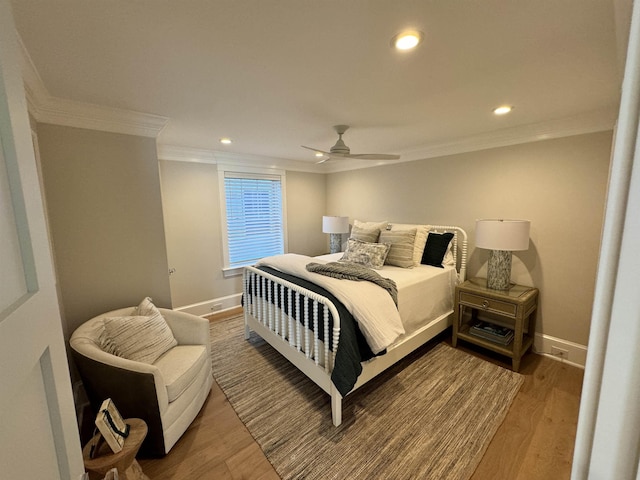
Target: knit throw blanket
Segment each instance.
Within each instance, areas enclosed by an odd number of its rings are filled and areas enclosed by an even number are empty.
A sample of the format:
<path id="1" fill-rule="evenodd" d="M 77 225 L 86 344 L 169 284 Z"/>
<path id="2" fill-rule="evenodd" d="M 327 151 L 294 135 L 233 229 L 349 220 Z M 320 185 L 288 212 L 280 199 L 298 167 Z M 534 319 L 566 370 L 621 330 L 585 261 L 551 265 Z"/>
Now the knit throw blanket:
<path id="1" fill-rule="evenodd" d="M 393 280 L 383 277 L 372 269 L 356 264 L 352 263 L 330 262 L 325 264 L 321 264 L 312 262 L 306 265 L 306 269 L 311 272 L 339 279 L 343 279 L 357 281 L 369 281 L 385 289 L 389 293 L 397 307 L 398 302 L 397 299 L 398 293 L 396 284 Z"/>

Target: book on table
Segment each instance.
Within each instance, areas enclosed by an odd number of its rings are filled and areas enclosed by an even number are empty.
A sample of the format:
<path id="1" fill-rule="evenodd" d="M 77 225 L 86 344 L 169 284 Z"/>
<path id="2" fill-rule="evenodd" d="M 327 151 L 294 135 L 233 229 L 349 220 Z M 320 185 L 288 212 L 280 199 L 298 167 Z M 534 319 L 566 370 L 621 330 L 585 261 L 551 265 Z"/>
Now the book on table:
<path id="1" fill-rule="evenodd" d="M 490 322 L 479 321 L 470 327 L 469 333 L 478 337 L 498 343 L 502 345 L 509 345 L 513 339 L 514 335 L 513 330 L 508 328 L 489 323 Z"/>
<path id="2" fill-rule="evenodd" d="M 110 398 L 103 401 L 95 420 L 96 426 L 107 443 L 113 452 L 117 453 L 122 450 L 125 440 L 129 433 L 129 425 L 125 423 L 121 415 Z"/>

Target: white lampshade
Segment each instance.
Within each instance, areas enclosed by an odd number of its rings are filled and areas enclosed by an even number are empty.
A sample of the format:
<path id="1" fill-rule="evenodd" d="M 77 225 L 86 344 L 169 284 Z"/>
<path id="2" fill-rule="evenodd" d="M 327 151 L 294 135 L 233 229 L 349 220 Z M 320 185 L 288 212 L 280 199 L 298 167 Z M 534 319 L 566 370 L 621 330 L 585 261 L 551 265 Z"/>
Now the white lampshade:
<path id="1" fill-rule="evenodd" d="M 475 239 L 475 243 L 477 247 L 491 250 L 510 251 L 516 251 L 527 250 L 529 246 L 530 221 L 525 220 L 485 219 L 476 220 Z"/>
<path id="2" fill-rule="evenodd" d="M 322 229 L 323 233 L 345 233 L 349 232 L 349 217 L 343 216 L 323 216 L 323 220 Z"/>

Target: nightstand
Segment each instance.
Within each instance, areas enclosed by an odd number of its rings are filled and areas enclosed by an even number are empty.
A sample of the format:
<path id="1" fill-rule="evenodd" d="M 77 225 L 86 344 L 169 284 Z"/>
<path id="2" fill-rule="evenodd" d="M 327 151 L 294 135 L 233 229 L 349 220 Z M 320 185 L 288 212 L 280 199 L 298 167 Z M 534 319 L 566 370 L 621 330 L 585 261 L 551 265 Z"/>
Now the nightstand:
<path id="1" fill-rule="evenodd" d="M 512 358 L 512 371 L 518 371 L 521 358 L 533 343 L 534 336 L 538 295 L 538 289 L 514 284 L 507 290 L 494 290 L 486 287 L 486 278 L 473 278 L 457 286 L 455 290 L 455 306 L 452 344 L 455 348 L 460 339 Z M 471 334 L 469 329 L 476 323 L 479 312 L 486 312 L 492 315 L 486 320 L 491 323 L 494 318 L 496 323 L 514 329 L 513 339 L 509 344 L 505 345 Z M 470 321 L 465 314 L 467 309 L 471 310 Z"/>

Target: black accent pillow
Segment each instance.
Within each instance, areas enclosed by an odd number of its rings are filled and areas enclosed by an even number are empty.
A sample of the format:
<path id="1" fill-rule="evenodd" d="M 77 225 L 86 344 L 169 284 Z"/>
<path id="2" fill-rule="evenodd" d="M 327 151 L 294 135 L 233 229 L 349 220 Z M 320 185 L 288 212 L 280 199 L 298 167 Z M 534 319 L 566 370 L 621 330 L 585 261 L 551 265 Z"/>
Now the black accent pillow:
<path id="1" fill-rule="evenodd" d="M 445 233 L 441 234 L 437 233 L 429 232 L 422 257 L 421 264 L 430 265 L 441 268 L 444 268 L 442 262 L 448 246 L 454 235 L 453 233 Z"/>

